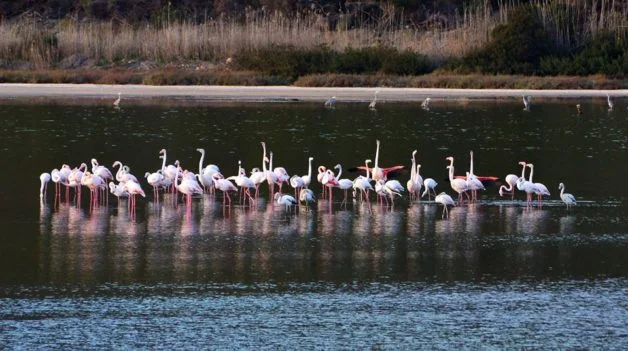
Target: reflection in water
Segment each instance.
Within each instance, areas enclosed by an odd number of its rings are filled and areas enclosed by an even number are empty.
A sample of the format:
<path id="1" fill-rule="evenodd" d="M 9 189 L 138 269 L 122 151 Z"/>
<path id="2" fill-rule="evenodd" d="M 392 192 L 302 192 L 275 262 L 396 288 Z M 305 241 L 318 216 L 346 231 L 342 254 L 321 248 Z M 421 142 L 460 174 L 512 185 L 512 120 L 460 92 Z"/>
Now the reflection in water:
<path id="1" fill-rule="evenodd" d="M 136 218 L 130 217 L 125 203 L 96 209 L 91 212 L 62 203 L 55 212 L 48 204 L 42 203 L 40 209 L 39 263 L 41 279 L 48 281 L 201 281 L 208 280 L 245 281 L 299 279 L 372 279 L 380 277 L 398 277 L 410 279 L 437 275 L 444 279 L 468 279 L 484 271 L 532 269 L 548 259 L 568 261 L 578 260 L 568 245 L 560 244 L 561 250 L 548 253 L 545 242 L 554 243 L 552 233 L 560 235 L 579 235 L 584 225 L 596 225 L 586 221 L 578 222 L 576 213 L 565 214 L 563 207 L 539 209 L 483 203 L 452 207 L 449 220 L 439 219 L 437 204 L 424 202 L 392 210 L 359 203 L 330 213 L 326 203 L 321 204 L 326 210 L 287 212 L 280 206 L 260 204 L 255 208 L 235 207 L 225 217 L 219 202 L 208 194 L 190 207 L 176 206 L 166 200 L 159 203 L 149 202 L 138 213 Z M 482 265 L 484 252 L 502 246 L 507 255 L 491 257 L 492 266 L 488 268 Z"/>

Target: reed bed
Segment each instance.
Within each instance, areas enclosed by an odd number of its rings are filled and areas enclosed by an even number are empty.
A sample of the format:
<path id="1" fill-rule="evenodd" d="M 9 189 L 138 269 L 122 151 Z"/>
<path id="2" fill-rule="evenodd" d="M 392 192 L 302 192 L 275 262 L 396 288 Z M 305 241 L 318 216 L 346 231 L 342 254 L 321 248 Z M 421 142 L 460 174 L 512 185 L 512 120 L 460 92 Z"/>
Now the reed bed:
<path id="1" fill-rule="evenodd" d="M 86 62 L 92 65 L 120 64 L 130 60 L 152 61 L 158 64 L 194 61 L 223 62 L 226 58 L 273 45 L 286 45 L 306 49 L 323 45 L 337 51 L 353 48 L 384 46 L 421 53 L 437 64 L 451 58 L 460 58 L 487 43 L 492 29 L 499 24 L 508 22 L 508 13 L 520 4 L 518 0 L 501 0 L 496 12 L 485 2 L 478 6 L 465 8 L 462 14 L 455 16 L 445 24 L 419 28 L 405 22 L 393 20 L 394 16 L 383 16 L 381 22 L 351 29 L 341 21 L 336 28 L 330 29 L 322 16 L 314 15 L 287 17 L 280 13 L 247 16 L 243 22 L 221 19 L 209 20 L 199 25 L 180 20 L 157 24 L 129 24 L 109 22 L 85 22 L 67 19 L 48 24 L 34 18 L 24 17 L 14 21 L 0 22 L 0 67 L 10 68 L 16 62 L 22 62 L 24 67 L 40 69 L 56 67 L 77 56 L 86 58 Z M 530 5 L 538 11 L 545 27 L 552 35 L 555 42 L 564 47 L 577 47 L 602 31 L 624 36 L 628 27 L 628 2 L 617 0 L 535 0 Z M 396 11 L 388 6 L 387 11 Z"/>

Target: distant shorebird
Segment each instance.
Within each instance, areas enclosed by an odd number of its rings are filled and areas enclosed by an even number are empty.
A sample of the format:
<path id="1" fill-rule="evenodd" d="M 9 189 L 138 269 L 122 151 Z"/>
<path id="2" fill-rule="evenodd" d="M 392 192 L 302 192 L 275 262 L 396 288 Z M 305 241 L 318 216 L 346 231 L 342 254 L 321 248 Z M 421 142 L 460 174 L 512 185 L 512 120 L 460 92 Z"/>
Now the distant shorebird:
<path id="1" fill-rule="evenodd" d="M 326 107 L 333 108 L 335 106 L 336 102 L 336 98 L 335 96 L 331 96 L 325 103 L 324 106 Z"/>
<path id="2" fill-rule="evenodd" d="M 530 111 L 530 97 L 528 96 L 523 95 L 524 110 L 526 111 Z"/>
<path id="3" fill-rule="evenodd" d="M 609 94 L 607 94 L 607 103 L 609 108 L 607 109 L 610 111 L 612 111 L 614 106 L 614 104 L 612 100 L 611 99 Z"/>
<path id="4" fill-rule="evenodd" d="M 369 105 L 369 109 L 374 110 L 376 109 L 377 95 L 380 91 L 381 90 L 376 90 L 374 94 L 374 98 Z"/>
<path id="5" fill-rule="evenodd" d="M 425 109 L 429 109 L 429 103 L 431 99 L 432 98 L 428 97 L 422 102 L 421 107 Z"/>
<path id="6" fill-rule="evenodd" d="M 576 104 L 577 113 L 580 114 L 582 113 L 581 106 L 580 104 Z"/>
<path id="7" fill-rule="evenodd" d="M 119 107 L 121 100 L 121 92 L 118 93 L 118 98 L 113 102 L 113 106 L 115 107 Z"/>

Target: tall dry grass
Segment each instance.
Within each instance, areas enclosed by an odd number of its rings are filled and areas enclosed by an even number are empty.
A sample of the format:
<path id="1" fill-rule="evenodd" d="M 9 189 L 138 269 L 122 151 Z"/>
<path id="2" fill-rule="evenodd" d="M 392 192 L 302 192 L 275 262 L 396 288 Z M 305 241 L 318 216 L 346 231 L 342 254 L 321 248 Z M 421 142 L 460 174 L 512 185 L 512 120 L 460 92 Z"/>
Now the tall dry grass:
<path id="1" fill-rule="evenodd" d="M 269 15 L 247 15 L 244 23 L 227 20 L 211 20 L 199 25 L 181 21 L 155 25 L 136 26 L 125 24 L 83 22 L 67 19 L 48 27 L 36 19 L 22 18 L 17 21 L 0 23 L 0 62 L 27 61 L 35 68 L 54 67 L 65 58 L 81 55 L 101 64 L 119 63 L 128 60 L 143 60 L 164 63 L 199 60 L 206 61 L 221 61 L 237 53 L 246 52 L 274 44 L 281 44 L 304 48 L 325 45 L 335 50 L 383 45 L 422 53 L 435 62 L 461 57 L 490 40 L 491 30 L 498 24 L 507 22 L 509 12 L 519 4 L 519 0 L 499 0 L 498 11 L 492 11 L 487 0 L 477 6 L 465 8 L 462 14 L 443 24 L 417 28 L 405 23 L 396 22 L 393 8 L 387 6 L 380 22 L 352 30 L 342 20 L 336 29 L 329 29 L 324 18 L 317 15 L 289 18 L 278 13 Z M 599 33 L 607 31 L 626 36 L 628 25 L 628 1 L 616 0 L 536 0 L 531 4 L 538 10 L 545 26 L 558 44 L 567 47 L 577 46 Z"/>

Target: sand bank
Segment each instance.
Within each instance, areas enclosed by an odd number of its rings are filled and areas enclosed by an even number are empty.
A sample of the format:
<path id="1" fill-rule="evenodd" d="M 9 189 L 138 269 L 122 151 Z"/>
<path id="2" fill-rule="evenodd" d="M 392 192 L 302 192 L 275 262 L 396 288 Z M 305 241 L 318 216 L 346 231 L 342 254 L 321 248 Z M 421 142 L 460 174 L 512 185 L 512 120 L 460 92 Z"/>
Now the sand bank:
<path id="1" fill-rule="evenodd" d="M 267 86 L 261 87 L 239 86 L 162 86 L 126 85 L 61 84 L 0 84 L 0 98 L 50 97 L 87 98 L 115 98 L 120 91 L 123 96 L 134 98 L 148 97 L 185 98 L 204 100 L 227 101 L 324 101 L 331 96 L 335 96 L 339 102 L 357 102 L 370 101 L 373 97 L 374 91 L 379 89 L 378 99 L 382 101 L 391 101 L 406 102 L 421 101 L 428 97 L 439 99 L 475 99 L 520 98 L 523 94 L 535 97 L 558 98 L 583 98 L 604 97 L 608 94 L 613 97 L 628 96 L 628 90 L 566 90 L 492 89 L 441 89 L 419 88 L 309 88 L 282 86 Z"/>

